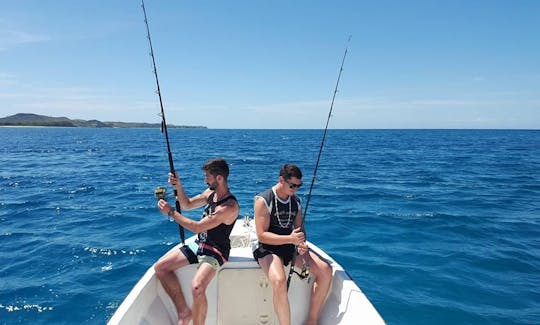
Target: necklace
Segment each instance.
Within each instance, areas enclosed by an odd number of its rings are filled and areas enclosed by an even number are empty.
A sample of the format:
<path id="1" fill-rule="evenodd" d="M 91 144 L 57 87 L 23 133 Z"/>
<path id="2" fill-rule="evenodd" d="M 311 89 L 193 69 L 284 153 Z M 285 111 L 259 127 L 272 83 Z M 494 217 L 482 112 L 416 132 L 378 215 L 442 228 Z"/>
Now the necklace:
<path id="1" fill-rule="evenodd" d="M 289 197 L 289 210 L 288 214 L 287 223 L 285 224 L 282 223 L 280 216 L 278 207 L 277 190 L 274 190 L 275 202 L 275 211 L 276 217 L 281 228 L 289 228 L 291 221 L 292 214 L 291 197 Z"/>

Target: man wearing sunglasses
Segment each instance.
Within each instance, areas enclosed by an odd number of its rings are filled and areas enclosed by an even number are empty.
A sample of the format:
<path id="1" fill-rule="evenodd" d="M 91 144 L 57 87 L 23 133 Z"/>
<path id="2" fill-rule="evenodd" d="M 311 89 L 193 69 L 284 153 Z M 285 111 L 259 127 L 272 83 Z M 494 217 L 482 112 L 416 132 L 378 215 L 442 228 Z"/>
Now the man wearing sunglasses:
<path id="1" fill-rule="evenodd" d="M 287 278 L 284 267 L 291 263 L 296 248 L 299 255 L 295 262 L 295 266 L 304 270 L 308 269 L 315 279 L 310 299 L 310 305 L 308 318 L 304 324 L 316 324 L 330 286 L 332 272 L 330 266 L 316 254 L 309 250 L 305 238 L 305 234 L 303 228 L 301 202 L 296 193 L 301 184 L 302 172 L 295 164 L 286 164 L 281 168 L 278 183 L 269 189 L 256 195 L 254 205 L 255 224 L 258 241 L 253 253 L 255 258 L 272 284 L 274 310 L 281 325 L 289 325 L 291 321 L 291 315 L 287 292 Z"/>

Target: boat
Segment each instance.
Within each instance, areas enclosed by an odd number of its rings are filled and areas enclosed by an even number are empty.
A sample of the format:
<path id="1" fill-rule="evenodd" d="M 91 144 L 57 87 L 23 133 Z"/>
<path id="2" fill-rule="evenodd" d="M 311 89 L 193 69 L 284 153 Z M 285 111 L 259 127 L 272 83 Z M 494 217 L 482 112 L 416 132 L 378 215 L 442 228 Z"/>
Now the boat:
<path id="1" fill-rule="evenodd" d="M 252 244 L 256 239 L 253 219 L 245 217 L 236 221 L 230 236 L 231 246 L 229 261 L 222 266 L 207 288 L 208 310 L 206 324 L 233 325 L 264 325 L 279 324 L 273 309 L 271 285 L 252 255 Z M 384 320 L 366 296 L 343 268 L 332 258 L 322 250 L 312 243 L 308 242 L 310 249 L 326 259 L 333 269 L 332 284 L 325 304 L 321 313 L 319 324 L 324 325 L 349 324 L 385 324 Z M 151 266 L 133 288 L 108 321 L 108 325 L 141 324 L 177 324 L 177 313 L 172 301 L 162 287 Z M 307 316 L 310 294 L 313 282 L 310 276 L 303 279 L 294 273 L 288 292 L 291 309 L 291 324 L 302 324 Z M 193 301 L 190 290 L 184 288 L 191 288 L 191 281 L 196 271 L 196 265 L 189 265 L 176 271 L 187 302 L 191 306 Z M 195 240 L 195 235 L 186 240 L 186 245 Z M 170 250 L 179 249 L 179 244 Z"/>

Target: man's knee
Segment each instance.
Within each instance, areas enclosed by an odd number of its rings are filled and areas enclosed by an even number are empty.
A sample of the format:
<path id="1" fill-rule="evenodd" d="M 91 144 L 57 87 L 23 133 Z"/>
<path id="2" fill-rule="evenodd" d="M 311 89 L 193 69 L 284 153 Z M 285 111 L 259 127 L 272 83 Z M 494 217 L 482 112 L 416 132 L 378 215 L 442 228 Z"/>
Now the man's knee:
<path id="1" fill-rule="evenodd" d="M 327 281 L 331 279 L 332 275 L 332 270 L 331 266 L 327 263 L 321 263 L 319 267 L 319 277 Z"/>
<path id="2" fill-rule="evenodd" d="M 284 274 L 275 274 L 271 276 L 270 275 L 269 279 L 272 285 L 272 286 L 275 290 L 279 290 L 286 289 L 286 276 L 285 278 Z"/>
<path id="3" fill-rule="evenodd" d="M 158 261 L 154 266 L 154 270 L 157 277 L 161 279 L 165 274 L 172 272 L 166 267 L 166 263 L 161 262 L 163 261 Z"/>
<path id="4" fill-rule="evenodd" d="M 194 299 L 196 299 L 202 296 L 204 296 L 206 290 L 206 286 L 201 281 L 193 280 L 192 282 L 192 286 L 191 291 L 192 289 L 192 295 Z"/>

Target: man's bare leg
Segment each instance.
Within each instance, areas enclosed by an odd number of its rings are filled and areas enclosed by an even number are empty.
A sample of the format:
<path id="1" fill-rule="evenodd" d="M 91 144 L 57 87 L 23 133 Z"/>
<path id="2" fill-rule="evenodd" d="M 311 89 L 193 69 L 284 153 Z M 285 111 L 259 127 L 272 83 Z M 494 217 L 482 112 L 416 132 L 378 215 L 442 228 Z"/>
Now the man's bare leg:
<path id="1" fill-rule="evenodd" d="M 296 265 L 301 268 L 304 261 L 301 259 L 305 258 L 305 262 L 309 265 L 311 274 L 315 276 L 315 280 L 312 291 L 310 301 L 310 307 L 307 320 L 303 325 L 317 325 L 319 317 L 330 287 L 332 278 L 332 269 L 325 261 L 311 251 L 303 256 L 297 257 Z"/>
<path id="2" fill-rule="evenodd" d="M 187 259 L 182 252 L 178 250 L 179 251 L 173 251 L 162 258 L 153 266 L 157 277 L 165 290 L 173 302 L 176 308 L 179 320 L 178 321 L 178 325 L 187 325 L 190 321 L 192 317 L 192 313 L 187 304 L 181 289 L 180 283 L 175 273 L 176 269 L 183 267 L 189 264 Z"/>
<path id="3" fill-rule="evenodd" d="M 291 319 L 290 307 L 287 293 L 286 278 L 282 261 L 277 255 L 270 254 L 259 259 L 259 263 L 264 272 L 267 276 L 272 285 L 273 293 L 273 300 L 274 310 L 278 318 L 280 325 L 290 325 Z"/>
<path id="4" fill-rule="evenodd" d="M 208 307 L 208 303 L 206 294 L 206 290 L 209 284 L 215 275 L 216 271 L 210 264 L 206 263 L 201 263 L 197 272 L 195 276 L 192 281 L 192 286 L 193 304 L 192 308 L 193 321 L 194 325 L 204 325 L 206 319 Z"/>

